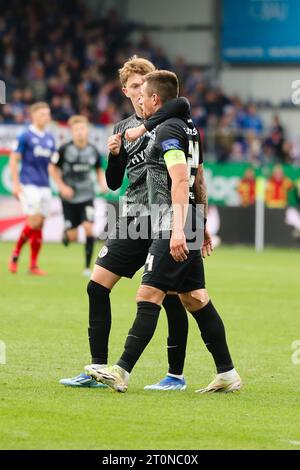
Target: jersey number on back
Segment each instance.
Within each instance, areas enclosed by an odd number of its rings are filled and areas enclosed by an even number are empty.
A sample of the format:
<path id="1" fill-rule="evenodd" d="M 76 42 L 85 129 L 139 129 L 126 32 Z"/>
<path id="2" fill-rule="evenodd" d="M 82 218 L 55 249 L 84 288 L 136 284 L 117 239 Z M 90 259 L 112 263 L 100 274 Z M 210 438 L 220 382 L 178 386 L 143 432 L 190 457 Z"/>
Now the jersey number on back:
<path id="1" fill-rule="evenodd" d="M 191 140 L 189 142 L 189 149 L 188 158 L 187 162 L 188 166 L 189 184 L 190 188 L 194 188 L 193 187 L 195 180 L 196 173 L 199 165 L 199 142 L 195 142 Z"/>

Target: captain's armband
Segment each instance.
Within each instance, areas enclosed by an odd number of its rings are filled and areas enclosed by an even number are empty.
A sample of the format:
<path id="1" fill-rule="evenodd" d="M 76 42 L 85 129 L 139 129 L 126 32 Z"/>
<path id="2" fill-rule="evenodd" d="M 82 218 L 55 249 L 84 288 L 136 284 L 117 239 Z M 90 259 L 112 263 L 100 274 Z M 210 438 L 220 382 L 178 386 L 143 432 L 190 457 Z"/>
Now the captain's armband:
<path id="1" fill-rule="evenodd" d="M 182 150 L 175 149 L 173 149 L 168 151 L 163 155 L 168 169 L 177 164 L 187 164 L 185 154 Z"/>

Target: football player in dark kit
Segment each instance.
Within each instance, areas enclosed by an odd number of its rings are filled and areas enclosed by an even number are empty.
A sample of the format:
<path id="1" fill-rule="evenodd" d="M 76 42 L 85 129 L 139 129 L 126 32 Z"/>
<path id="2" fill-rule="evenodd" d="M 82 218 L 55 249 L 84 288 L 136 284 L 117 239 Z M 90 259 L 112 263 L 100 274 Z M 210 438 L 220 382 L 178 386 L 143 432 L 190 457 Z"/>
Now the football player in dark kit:
<path id="1" fill-rule="evenodd" d="M 202 393 L 219 391 L 228 392 L 239 390 L 242 384 L 241 380 L 233 365 L 227 344 L 223 322 L 209 298 L 205 285 L 204 269 L 201 254 L 203 240 L 199 236 L 203 215 L 205 220 L 207 209 L 207 198 L 203 172 L 200 136 L 191 119 L 169 118 L 156 129 L 156 138 L 147 160 L 147 182 L 152 225 L 154 236 L 148 253 L 141 284 L 137 293 L 137 315 L 127 337 L 123 353 L 116 365 L 105 368 L 96 368 L 86 367 L 86 372 L 91 374 L 96 380 L 120 392 L 125 392 L 128 387 L 130 373 L 155 332 L 162 302 L 169 290 L 178 292 L 182 303 L 195 319 L 207 348 L 212 355 L 217 369 L 216 378 L 206 387 L 197 391 Z M 140 100 L 145 118 L 152 115 L 168 101 L 178 96 L 178 80 L 174 73 L 167 71 L 154 71 L 145 77 Z M 204 214 L 198 213 L 198 203 L 204 210 Z M 210 237 L 204 230 L 204 239 Z"/>
<path id="2" fill-rule="evenodd" d="M 131 100 L 135 113 L 115 126 L 114 133 L 108 140 L 109 155 L 106 176 L 108 186 L 114 190 L 120 187 L 126 170 L 129 181 L 129 185 L 126 192 L 126 203 L 123 207 L 124 215 L 119 218 L 115 227 L 99 254 L 87 289 L 89 298 L 89 340 L 92 364 L 88 367 L 92 370 L 107 366 L 108 344 L 111 325 L 111 314 L 110 293 L 115 284 L 124 276 L 130 278 L 145 264 L 150 241 L 150 235 L 148 231 L 150 225 L 148 209 L 148 194 L 146 182 L 147 171 L 145 161 L 154 143 L 154 136 L 148 134 L 131 143 L 126 141 L 122 137 L 126 129 L 138 126 L 144 122 L 139 99 L 144 76 L 155 69 L 152 63 L 145 59 L 134 56 L 127 61 L 119 72 L 123 92 Z M 167 314 L 169 331 L 168 342 L 168 354 L 169 370 L 167 375 L 160 383 L 145 387 L 163 390 L 183 390 L 187 387 L 182 374 L 183 370 L 188 330 L 188 321 L 186 312 L 177 295 L 167 295 L 163 304 Z M 183 97 L 171 101 L 146 123 L 147 130 L 151 131 L 160 123 L 169 117 L 189 113 L 189 104 Z M 98 387 L 103 385 L 97 382 L 90 374 L 81 373 L 77 376 L 60 380 L 60 383 L 67 386 L 82 387 Z M 141 236 L 136 239 L 128 238 L 127 229 L 128 225 L 136 220 L 137 211 L 139 215 L 137 222 L 141 227 Z"/>
<path id="3" fill-rule="evenodd" d="M 93 253 L 94 241 L 93 229 L 94 215 L 94 205 L 93 200 L 95 196 L 94 188 L 93 173 L 96 172 L 98 183 L 103 193 L 107 190 L 104 170 L 102 168 L 102 158 L 95 146 L 88 142 L 88 121 L 85 116 L 77 115 L 73 115 L 69 120 L 73 140 L 61 146 L 56 154 L 53 155 L 49 171 L 58 188 L 62 200 L 63 212 L 65 223 L 63 242 L 66 246 L 72 241 L 77 241 L 77 230 L 78 226 L 83 225 L 86 237 L 85 248 L 85 268 L 82 274 L 87 277 L 91 276 L 90 266 Z"/>

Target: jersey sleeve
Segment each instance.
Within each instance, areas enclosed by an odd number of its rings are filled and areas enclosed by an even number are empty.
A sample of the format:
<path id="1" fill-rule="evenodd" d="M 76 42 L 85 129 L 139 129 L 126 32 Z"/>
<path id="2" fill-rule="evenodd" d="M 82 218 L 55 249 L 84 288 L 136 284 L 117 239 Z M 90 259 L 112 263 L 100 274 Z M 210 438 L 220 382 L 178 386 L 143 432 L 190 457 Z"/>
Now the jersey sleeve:
<path id="1" fill-rule="evenodd" d="M 97 149 L 96 150 L 96 157 L 95 168 L 96 170 L 99 169 L 103 168 L 103 156 L 99 153 Z"/>
<path id="2" fill-rule="evenodd" d="M 160 148 L 161 155 L 164 157 L 165 162 L 168 169 L 173 166 L 177 164 L 186 164 L 186 153 L 187 147 L 186 136 L 183 129 L 182 129 L 177 125 L 173 123 L 167 123 L 159 129 L 156 137 L 156 141 Z"/>
<path id="3" fill-rule="evenodd" d="M 190 118 L 190 104 L 186 97 L 179 97 L 166 102 L 161 108 L 148 119 L 144 123 L 145 128 L 149 131 L 152 131 L 155 127 L 168 119 L 172 117 L 181 117 Z"/>
<path id="4" fill-rule="evenodd" d="M 173 150 L 182 150 L 184 153 L 186 150 L 186 137 L 183 130 L 179 128 L 176 124 L 171 123 L 167 123 L 159 128 L 157 132 L 156 139 L 157 144 L 160 146 L 161 153 L 164 154 L 168 151 Z"/>
<path id="5" fill-rule="evenodd" d="M 23 155 L 26 145 L 26 132 L 24 132 L 18 136 L 12 147 L 12 151 L 19 154 Z"/>
<path id="6" fill-rule="evenodd" d="M 124 146 L 123 137 L 122 138 L 122 143 L 119 155 L 113 155 L 109 152 L 108 159 L 108 163 L 105 174 L 108 187 L 112 190 L 115 190 L 121 187 L 123 180 L 127 163 L 127 157 L 128 159 L 127 153 Z M 119 127 L 115 125 L 113 133 L 115 134 L 120 132 Z"/>
<path id="7" fill-rule="evenodd" d="M 64 157 L 65 145 L 62 145 L 56 152 L 55 150 L 51 157 L 51 163 L 60 168 L 62 168 Z"/>

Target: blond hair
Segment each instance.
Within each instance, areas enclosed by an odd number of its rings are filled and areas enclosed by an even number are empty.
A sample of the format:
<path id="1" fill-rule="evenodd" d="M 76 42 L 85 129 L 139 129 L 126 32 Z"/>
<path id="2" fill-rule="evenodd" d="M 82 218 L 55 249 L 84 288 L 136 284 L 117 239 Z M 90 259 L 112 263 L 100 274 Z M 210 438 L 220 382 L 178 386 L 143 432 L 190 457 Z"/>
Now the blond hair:
<path id="1" fill-rule="evenodd" d="M 71 127 L 76 124 L 80 123 L 84 123 L 84 124 L 88 125 L 88 120 L 86 116 L 80 115 L 73 115 L 73 116 L 69 118 L 68 123 Z"/>
<path id="2" fill-rule="evenodd" d="M 134 73 L 139 74 L 143 76 L 155 70 L 155 66 L 148 60 L 144 58 L 140 58 L 136 55 L 134 55 L 124 63 L 123 67 L 119 69 L 119 76 L 122 86 L 125 87 L 128 79 L 130 75 Z"/>
<path id="3" fill-rule="evenodd" d="M 39 102 L 32 104 L 30 107 L 30 113 L 33 114 L 34 112 L 40 110 L 38 109 L 46 108 L 50 109 L 49 105 L 47 104 L 49 103 L 43 102 Z"/>

